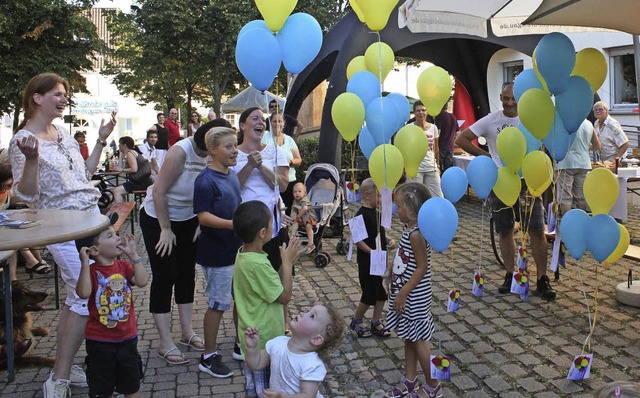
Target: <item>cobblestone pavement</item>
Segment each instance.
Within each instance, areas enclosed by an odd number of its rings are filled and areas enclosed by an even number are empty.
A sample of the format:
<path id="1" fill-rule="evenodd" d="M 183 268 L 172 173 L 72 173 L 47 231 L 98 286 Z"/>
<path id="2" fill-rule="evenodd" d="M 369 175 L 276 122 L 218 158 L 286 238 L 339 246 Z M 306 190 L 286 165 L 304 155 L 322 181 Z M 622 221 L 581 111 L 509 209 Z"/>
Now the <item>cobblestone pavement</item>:
<path id="1" fill-rule="evenodd" d="M 444 384 L 444 397 L 590 397 L 599 386 L 613 380 L 640 380 L 640 309 L 620 305 L 615 300 L 615 286 L 625 280 L 629 268 L 640 274 L 638 264 L 625 259 L 609 267 L 599 266 L 596 278 L 596 263 L 588 254 L 578 263 L 571 259 L 566 270 L 562 270 L 560 282 L 551 282 L 559 295 L 555 302 L 547 303 L 534 296 L 528 304 L 515 295 L 497 295 L 497 286 L 502 283 L 503 272 L 491 253 L 487 217 L 478 199 L 462 199 L 457 205 L 460 220 L 458 238 L 446 253 L 433 255 L 434 311 L 438 329 L 430 345 L 434 352 L 450 355 L 452 359 L 452 380 Z M 158 356 L 157 343 L 158 335 L 148 310 L 148 288 L 134 290 L 139 332 L 139 350 L 142 356 L 145 374 L 141 390 L 144 397 L 204 396 L 227 397 L 243 397 L 244 383 L 240 362 L 234 361 L 231 356 L 234 333 L 230 313 L 225 315 L 220 336 L 220 352 L 236 375 L 228 379 L 216 379 L 198 371 L 199 352 L 190 351 L 185 354 L 192 360 L 188 365 L 169 366 Z M 397 383 L 403 373 L 403 341 L 395 337 L 359 339 L 349 332 L 338 352 L 332 352 L 327 360 L 328 376 L 322 387 L 325 397 L 382 397 L 389 385 Z M 318 299 L 330 300 L 339 310 L 347 323 L 360 297 L 356 265 L 335 254 L 336 239 L 325 239 L 325 249 L 332 253 L 333 261 L 325 269 L 316 269 L 309 257 L 296 266 L 297 272 L 294 282 L 293 312 L 312 305 Z M 54 355 L 57 312 L 54 308 L 52 276 L 36 276 L 29 284 L 35 289 L 48 291 L 47 311 L 33 314 L 34 325 L 50 327 L 50 336 L 36 338 L 33 355 Z M 591 378 L 583 382 L 567 381 L 566 376 L 573 357 L 580 354 L 590 328 L 581 283 L 583 283 L 592 312 L 595 307 L 594 292 L 597 286 L 597 322 L 591 343 L 594 354 Z M 14 383 L 0 384 L 0 395 L 15 397 L 41 397 L 41 385 L 48 376 L 49 368 L 18 368 Z M 202 320 L 206 305 L 202 275 L 198 272 L 194 322 L 195 329 L 202 335 Z M 470 293 L 473 272 L 482 264 L 486 277 L 485 296 L 479 299 Z M 445 313 L 447 291 L 455 286 L 462 290 L 462 305 L 456 313 Z M 630 219 L 627 223 L 633 240 L 640 238 L 638 227 L 640 212 L 630 206 Z M 172 328 L 177 342 L 180 335 L 176 314 Z M 402 227 L 395 222 L 391 236 L 398 238 Z M 75 361 L 82 364 L 85 353 L 82 347 Z M 85 395 L 88 389 L 73 389 L 74 395 Z M 139 252 L 147 262 L 143 244 L 139 242 Z M 1 371 L 0 377 L 6 381 L 6 371 Z M 26 279 L 24 272 L 20 271 L 19 278 Z"/>

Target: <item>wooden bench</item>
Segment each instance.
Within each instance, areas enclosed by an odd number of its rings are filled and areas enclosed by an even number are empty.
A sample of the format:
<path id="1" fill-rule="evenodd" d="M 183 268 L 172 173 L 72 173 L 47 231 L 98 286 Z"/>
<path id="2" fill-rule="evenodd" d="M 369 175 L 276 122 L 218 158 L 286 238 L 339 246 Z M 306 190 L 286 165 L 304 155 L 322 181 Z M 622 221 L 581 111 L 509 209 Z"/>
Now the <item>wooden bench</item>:
<path id="1" fill-rule="evenodd" d="M 136 207 L 136 202 L 124 202 L 120 203 L 116 203 L 104 214 L 108 216 L 113 213 L 118 213 L 118 221 L 114 224 L 114 228 L 118 233 L 128 217 L 130 219 L 131 229 L 131 233 L 134 234 L 134 226 L 135 228 L 133 212 Z"/>

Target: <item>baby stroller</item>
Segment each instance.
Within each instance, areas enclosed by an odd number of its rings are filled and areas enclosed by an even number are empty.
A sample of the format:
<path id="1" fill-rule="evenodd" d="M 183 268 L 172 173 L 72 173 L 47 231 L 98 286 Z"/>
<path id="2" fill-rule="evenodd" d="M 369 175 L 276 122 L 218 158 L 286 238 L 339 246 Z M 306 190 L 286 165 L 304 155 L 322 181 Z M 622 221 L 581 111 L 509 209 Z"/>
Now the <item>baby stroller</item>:
<path id="1" fill-rule="evenodd" d="M 101 196 L 98 201 L 99 209 L 104 210 L 114 201 L 114 197 L 112 192 L 110 191 L 107 183 L 103 176 L 95 175 L 91 178 L 91 182 L 95 187 L 99 189 Z"/>
<path id="2" fill-rule="evenodd" d="M 317 229 L 314 235 L 314 262 L 317 268 L 323 268 L 332 261 L 329 253 L 322 250 L 322 237 L 339 238 L 336 248 L 337 254 L 345 255 L 344 226 L 346 209 L 338 171 L 332 164 L 324 163 L 318 163 L 309 167 L 304 182 L 311 205 L 310 210 L 315 212 L 318 220 Z"/>

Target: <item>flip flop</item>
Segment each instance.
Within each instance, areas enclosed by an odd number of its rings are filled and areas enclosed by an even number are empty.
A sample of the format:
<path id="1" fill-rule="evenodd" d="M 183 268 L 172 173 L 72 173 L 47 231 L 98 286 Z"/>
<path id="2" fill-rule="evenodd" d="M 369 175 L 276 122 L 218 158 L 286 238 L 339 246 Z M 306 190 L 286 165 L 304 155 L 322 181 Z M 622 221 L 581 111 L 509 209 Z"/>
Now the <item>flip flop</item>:
<path id="1" fill-rule="evenodd" d="M 28 274 L 47 274 L 49 273 L 54 269 L 44 261 L 39 261 L 39 262 L 35 264 L 31 267 L 27 267 L 25 263 L 25 269 Z"/>
<path id="2" fill-rule="evenodd" d="M 203 342 L 201 338 L 195 333 L 186 341 L 187 342 L 180 340 L 179 344 L 190 347 L 197 351 L 204 351 L 205 347 Z M 193 339 L 197 338 L 197 340 Z"/>
<path id="3" fill-rule="evenodd" d="M 159 357 L 163 358 L 167 363 L 169 365 L 179 365 L 189 363 L 189 359 L 185 358 L 181 352 L 179 351 L 178 347 L 174 347 L 163 354 L 159 351 Z M 175 351 L 178 351 L 178 353 L 170 354 Z"/>

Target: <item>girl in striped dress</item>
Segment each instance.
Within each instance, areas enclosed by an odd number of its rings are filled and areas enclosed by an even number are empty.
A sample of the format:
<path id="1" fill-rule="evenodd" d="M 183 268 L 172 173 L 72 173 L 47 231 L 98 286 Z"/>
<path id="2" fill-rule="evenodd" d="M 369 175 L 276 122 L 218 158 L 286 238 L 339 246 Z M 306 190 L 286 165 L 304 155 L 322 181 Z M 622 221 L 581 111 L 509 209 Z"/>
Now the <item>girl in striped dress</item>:
<path id="1" fill-rule="evenodd" d="M 414 398 L 427 397 L 442 397 L 442 388 L 438 381 L 430 378 L 430 358 L 431 352 L 427 342 L 432 337 L 435 327 L 431 312 L 432 292 L 430 261 L 431 249 L 418 229 L 417 220 L 420 207 L 430 196 L 424 184 L 412 182 L 397 187 L 394 195 L 399 219 L 405 226 L 392 266 L 388 267 L 384 277 L 389 285 L 389 308 L 387 316 L 387 326 L 391 329 L 395 329 L 398 337 L 404 339 L 405 361 L 405 376 L 397 386 L 391 388 L 385 396 L 389 398 L 406 397 Z M 427 382 L 421 386 L 417 376 L 417 366 L 419 361 Z"/>

